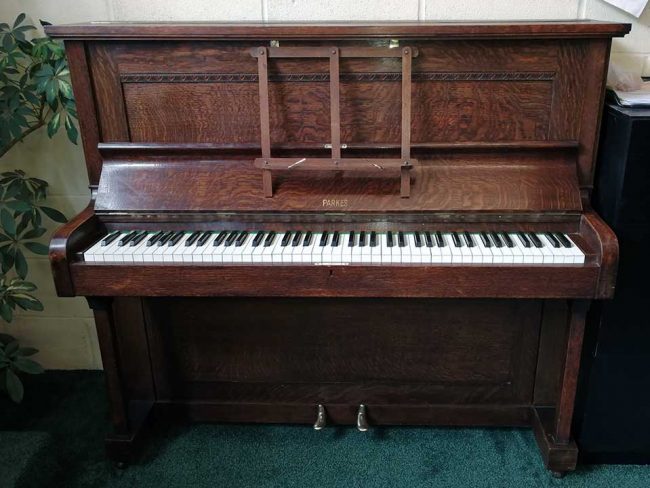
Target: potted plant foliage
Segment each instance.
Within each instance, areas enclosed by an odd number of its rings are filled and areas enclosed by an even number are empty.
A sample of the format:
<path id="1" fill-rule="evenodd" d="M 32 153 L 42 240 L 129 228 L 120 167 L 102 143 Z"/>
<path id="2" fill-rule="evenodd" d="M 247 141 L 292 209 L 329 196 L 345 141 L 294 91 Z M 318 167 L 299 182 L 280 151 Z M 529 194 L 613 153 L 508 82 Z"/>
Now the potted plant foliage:
<path id="1" fill-rule="evenodd" d="M 63 44 L 46 36 L 40 36 L 36 27 L 27 23 L 25 14 L 20 14 L 12 24 L 0 23 L 0 158 L 33 132 L 45 127 L 51 139 L 63 126 L 71 143 L 77 143 L 78 133 L 76 126 L 77 116 Z M 16 309 L 42 311 L 44 305 L 32 294 L 38 287 L 27 279 L 29 272 L 26 254 L 47 254 L 48 246 L 38 241 L 46 232 L 44 218 L 63 223 L 67 220 L 61 212 L 46 205 L 48 183 L 44 180 L 26 175 L 21 169 L 0 173 L 0 318 L 6 322 L 12 322 Z M 4 390 L 14 402 L 22 401 L 24 391 L 20 375 L 42 373 L 42 367 L 29 357 L 39 352 L 32 348 L 23 347 L 11 336 L 0 333 L 0 390 Z"/>

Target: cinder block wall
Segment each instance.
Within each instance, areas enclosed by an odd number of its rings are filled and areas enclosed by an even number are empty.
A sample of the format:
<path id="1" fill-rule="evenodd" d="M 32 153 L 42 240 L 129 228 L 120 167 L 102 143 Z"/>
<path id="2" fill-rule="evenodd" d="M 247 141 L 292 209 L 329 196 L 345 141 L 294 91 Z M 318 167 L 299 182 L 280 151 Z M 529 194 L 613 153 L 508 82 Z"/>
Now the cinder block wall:
<path id="1" fill-rule="evenodd" d="M 136 20 L 266 21 L 399 20 L 522 20 L 591 18 L 613 21 L 634 22 L 632 33 L 624 39 L 614 41 L 612 59 L 636 73 L 650 75 L 650 12 L 650 6 L 638 20 L 600 0 L 355 0 L 137 0 L 3 0 L 0 4 L 0 22 L 10 22 L 21 12 L 25 12 L 37 23 L 39 18 L 55 23 L 66 23 L 99 20 L 131 21 Z M 38 295 L 45 305 L 43 313 L 22 313 L 11 325 L 1 324 L 0 331 L 8 332 L 41 350 L 38 359 L 48 368 L 74 369 L 79 368 L 102 368 L 92 316 L 83 299 L 60 299 L 56 297 L 46 257 L 29 258 L 30 278 L 39 285 Z M 89 199 L 86 176 L 81 148 L 68 143 L 62 133 L 50 141 L 42 130 L 29 136 L 24 143 L 17 146 L 0 160 L 0 172 L 20 167 L 31 175 L 44 178 L 50 182 L 50 203 L 70 217 L 85 207 Z"/>

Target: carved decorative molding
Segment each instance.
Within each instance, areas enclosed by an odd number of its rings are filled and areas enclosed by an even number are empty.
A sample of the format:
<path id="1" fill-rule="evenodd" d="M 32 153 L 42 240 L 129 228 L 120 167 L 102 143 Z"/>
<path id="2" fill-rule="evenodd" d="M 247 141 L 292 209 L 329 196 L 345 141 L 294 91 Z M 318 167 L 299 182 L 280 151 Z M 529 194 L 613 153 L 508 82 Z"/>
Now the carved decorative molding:
<path id="1" fill-rule="evenodd" d="M 119 76 L 122 83 L 251 83 L 259 81 L 257 74 L 246 73 L 124 73 Z M 555 76 L 555 72 L 419 72 L 412 75 L 412 81 L 552 81 Z M 387 72 L 385 73 L 343 73 L 340 77 L 341 81 L 358 81 L 363 82 L 386 81 L 401 81 L 401 72 Z M 329 73 L 298 73 L 292 74 L 269 75 L 269 80 L 276 82 L 329 82 Z"/>

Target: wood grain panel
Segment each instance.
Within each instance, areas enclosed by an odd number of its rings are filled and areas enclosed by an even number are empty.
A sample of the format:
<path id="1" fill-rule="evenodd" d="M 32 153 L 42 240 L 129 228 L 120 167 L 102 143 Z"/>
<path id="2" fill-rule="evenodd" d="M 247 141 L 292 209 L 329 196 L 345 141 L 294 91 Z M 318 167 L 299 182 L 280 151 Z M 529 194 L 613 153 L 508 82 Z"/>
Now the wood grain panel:
<path id="1" fill-rule="evenodd" d="M 66 55 L 68 59 L 71 79 L 74 86 L 74 92 L 78 113 L 80 132 L 90 185 L 94 186 L 98 184 L 101 170 L 102 161 L 98 149 L 99 137 L 99 130 L 91 77 L 86 54 L 86 45 L 76 41 L 69 41 L 65 43 Z"/>
<path id="2" fill-rule="evenodd" d="M 99 115 L 98 120 L 102 142 L 125 141 L 130 140 L 121 84 L 119 78 L 119 69 L 114 61 L 112 48 L 110 43 L 93 43 L 88 46 L 88 56 L 91 68 L 91 73 L 96 101 L 96 107 Z"/>
<path id="3" fill-rule="evenodd" d="M 547 137 L 551 90 L 550 82 L 482 81 L 451 81 L 438 82 L 424 81 L 413 83 L 413 111 L 412 130 L 414 142 L 466 141 L 506 141 L 543 140 Z M 125 83 L 124 92 L 131 136 L 134 142 L 223 143 L 242 143 L 259 141 L 259 101 L 256 83 Z M 400 139 L 400 82 L 341 82 L 341 119 L 343 143 L 397 143 Z M 329 143 L 329 88 L 327 83 L 271 83 L 270 90 L 271 138 L 274 145 L 297 143 Z"/>
<path id="4" fill-rule="evenodd" d="M 261 173 L 250 161 L 178 162 L 149 162 L 136 165 L 125 162 L 105 162 L 96 202 L 96 211 L 304 211 L 319 212 L 330 209 L 322 201 L 334 198 L 345 201 L 345 211 L 365 212 L 436 211 L 574 211 L 582 209 L 574 166 L 561 161 L 536 164 L 523 154 L 506 165 L 502 156 L 464 157 L 458 155 L 434 160 L 420 161 L 420 165 L 412 170 L 412 196 L 406 200 L 399 197 L 399 179 L 389 170 L 370 174 L 361 172 L 331 173 L 311 172 L 278 172 L 275 183 L 275 197 L 266 199 L 262 191 Z"/>
<path id="5" fill-rule="evenodd" d="M 77 294 L 95 296 L 227 296 L 382 297 L 561 298 L 593 298 L 599 270 L 596 265 L 578 266 L 462 266 L 458 265 L 438 266 L 309 266 L 272 266 L 164 265 L 160 264 L 144 265 L 73 263 L 71 272 Z M 183 290 L 178 289 L 178 276 L 183 276 Z"/>
<path id="6" fill-rule="evenodd" d="M 181 83 L 166 84 L 162 83 L 124 83 L 125 101 L 131 135 L 133 142 L 187 142 L 242 143 L 259 142 L 259 102 L 257 84 L 249 83 L 222 83 L 218 84 L 198 83 L 187 84 Z"/>
<path id="7" fill-rule="evenodd" d="M 525 392 L 515 389 L 513 384 L 523 384 L 532 389 L 535 365 L 539 305 L 532 301 L 465 301 L 461 310 L 454 302 L 439 300 L 375 300 L 199 299 L 156 299 L 148 302 L 148 319 L 152 337 L 152 353 L 157 388 L 162 398 L 176 398 L 195 383 L 203 393 L 197 399 L 212 400 L 210 391 L 220 400 L 301 402 L 310 398 L 315 403 L 344 403 L 356 401 L 411 403 L 430 403 L 443 400 L 467 403 L 521 402 L 529 400 Z"/>

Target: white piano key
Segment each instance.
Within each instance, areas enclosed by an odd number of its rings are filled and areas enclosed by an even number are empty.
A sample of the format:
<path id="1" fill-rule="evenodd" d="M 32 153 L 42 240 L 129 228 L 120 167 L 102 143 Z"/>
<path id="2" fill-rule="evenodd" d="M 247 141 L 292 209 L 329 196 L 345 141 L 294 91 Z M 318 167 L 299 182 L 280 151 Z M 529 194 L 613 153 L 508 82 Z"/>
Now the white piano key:
<path id="1" fill-rule="evenodd" d="M 514 244 L 515 247 L 511 249 L 513 256 L 513 264 L 524 264 L 524 259 L 523 246 L 518 236 L 514 233 L 509 233 L 509 235 Z"/>
<path id="2" fill-rule="evenodd" d="M 102 238 L 89 248 L 83 253 L 84 261 L 91 262 L 95 262 L 96 257 L 103 246 L 101 244 L 103 238 Z"/>
<path id="3" fill-rule="evenodd" d="M 542 243 L 542 247 L 538 248 L 542 255 L 542 264 L 554 264 L 555 258 L 552 246 L 546 244 L 546 241 L 542 233 L 535 233 Z"/>
<path id="4" fill-rule="evenodd" d="M 585 255 L 583 252 L 572 238 L 566 234 L 563 235 L 572 243 L 572 247 L 568 249 L 573 257 L 573 264 L 584 264 L 585 260 Z"/>
<path id="5" fill-rule="evenodd" d="M 554 247 L 552 242 L 549 238 L 545 233 L 541 233 L 537 235 L 543 243 L 545 248 L 549 249 L 553 256 L 552 264 L 564 264 L 572 261 L 572 257 L 569 256 L 567 261 L 567 254 L 564 247 L 560 245 L 560 247 Z M 551 264 L 545 262 L 545 264 Z"/>

